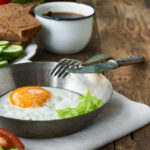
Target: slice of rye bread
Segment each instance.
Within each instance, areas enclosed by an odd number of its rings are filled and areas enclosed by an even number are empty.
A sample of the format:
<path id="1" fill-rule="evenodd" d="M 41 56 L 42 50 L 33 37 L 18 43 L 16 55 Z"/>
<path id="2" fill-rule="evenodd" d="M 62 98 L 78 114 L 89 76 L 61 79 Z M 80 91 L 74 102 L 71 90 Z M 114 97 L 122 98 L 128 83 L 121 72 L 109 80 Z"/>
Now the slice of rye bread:
<path id="1" fill-rule="evenodd" d="M 16 42 L 20 44 L 25 44 L 29 42 L 30 40 L 30 39 L 25 37 L 21 38 L 16 34 L 13 32 L 0 25 L 0 40 L 6 40 L 14 42 L 12 43 L 16 43 Z"/>
<path id="2" fill-rule="evenodd" d="M 17 34 L 20 38 L 25 37 L 33 37 L 36 33 L 40 31 L 41 27 L 41 25 L 39 21 L 35 19 L 32 15 L 27 12 L 27 11 L 22 5 L 13 3 L 8 3 L 10 4 L 0 5 L 0 25 L 1 25 Z"/>

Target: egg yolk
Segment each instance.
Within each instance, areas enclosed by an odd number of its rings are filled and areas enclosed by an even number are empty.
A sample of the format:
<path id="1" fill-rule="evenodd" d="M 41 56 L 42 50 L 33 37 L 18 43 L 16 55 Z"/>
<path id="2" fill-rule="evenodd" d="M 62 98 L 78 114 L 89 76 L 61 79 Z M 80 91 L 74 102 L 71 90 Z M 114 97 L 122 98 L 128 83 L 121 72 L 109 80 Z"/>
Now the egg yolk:
<path id="1" fill-rule="evenodd" d="M 46 90 L 41 87 L 37 86 L 30 86 L 26 87 L 22 87 L 14 90 L 10 93 L 9 98 L 9 99 L 12 104 L 22 108 L 33 108 L 42 106 L 51 98 L 51 94 L 50 92 Z"/>

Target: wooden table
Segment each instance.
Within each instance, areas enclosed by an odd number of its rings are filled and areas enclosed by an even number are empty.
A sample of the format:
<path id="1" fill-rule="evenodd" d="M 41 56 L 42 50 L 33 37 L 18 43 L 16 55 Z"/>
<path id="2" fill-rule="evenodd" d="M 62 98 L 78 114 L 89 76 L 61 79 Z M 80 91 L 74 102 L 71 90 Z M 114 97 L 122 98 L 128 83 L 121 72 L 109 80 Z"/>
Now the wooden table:
<path id="1" fill-rule="evenodd" d="M 150 105 L 150 1 L 146 0 L 77 0 L 90 5 L 96 8 L 96 15 L 94 19 L 94 30 L 92 38 L 85 50 L 77 54 L 71 55 L 59 55 L 48 53 L 44 51 L 39 50 L 36 56 L 31 60 L 36 61 L 57 61 L 61 58 L 65 57 L 78 59 L 85 60 L 91 56 L 101 53 L 107 54 L 112 56 L 115 58 L 138 54 L 145 56 L 147 60 L 145 64 L 124 67 L 109 71 L 106 72 L 105 75 L 112 83 L 115 90 L 123 94 L 129 98 L 135 101 L 143 103 Z M 150 124 L 141 129 L 126 136 L 103 147 L 97 150 L 150 150 Z"/>

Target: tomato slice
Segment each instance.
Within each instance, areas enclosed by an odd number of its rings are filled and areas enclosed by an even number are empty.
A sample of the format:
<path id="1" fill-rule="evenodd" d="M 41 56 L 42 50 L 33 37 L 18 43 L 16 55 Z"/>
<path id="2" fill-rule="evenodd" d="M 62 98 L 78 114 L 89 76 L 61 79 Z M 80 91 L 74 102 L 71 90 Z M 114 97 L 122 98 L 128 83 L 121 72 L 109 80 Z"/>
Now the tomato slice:
<path id="1" fill-rule="evenodd" d="M 12 132 L 6 129 L 2 128 L 0 128 L 0 146 L 4 148 L 18 148 L 20 150 L 25 150 L 25 148 L 23 144 L 16 135 Z"/>
<path id="2" fill-rule="evenodd" d="M 0 4 L 5 4 L 10 2 L 12 0 L 0 0 Z"/>

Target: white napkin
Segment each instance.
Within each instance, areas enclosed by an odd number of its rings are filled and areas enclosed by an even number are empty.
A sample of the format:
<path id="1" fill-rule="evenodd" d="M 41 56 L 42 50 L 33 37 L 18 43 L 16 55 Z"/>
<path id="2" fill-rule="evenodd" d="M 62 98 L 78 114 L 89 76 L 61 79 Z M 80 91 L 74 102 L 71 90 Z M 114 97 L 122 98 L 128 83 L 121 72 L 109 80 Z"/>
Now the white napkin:
<path id="1" fill-rule="evenodd" d="M 101 112 L 96 119 L 94 123 L 90 126 L 86 128 L 81 131 L 71 135 L 63 137 L 50 139 L 33 140 L 29 139 L 21 138 L 21 139 L 25 145 L 27 150 L 92 150 L 100 147 L 108 143 L 128 134 L 140 128 L 149 123 L 150 123 L 150 107 L 144 104 L 139 103 L 135 102 L 132 101 L 120 94 L 114 91 L 113 95 L 110 101 L 103 107 Z"/>

